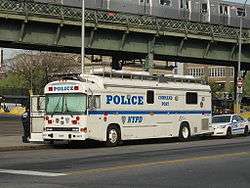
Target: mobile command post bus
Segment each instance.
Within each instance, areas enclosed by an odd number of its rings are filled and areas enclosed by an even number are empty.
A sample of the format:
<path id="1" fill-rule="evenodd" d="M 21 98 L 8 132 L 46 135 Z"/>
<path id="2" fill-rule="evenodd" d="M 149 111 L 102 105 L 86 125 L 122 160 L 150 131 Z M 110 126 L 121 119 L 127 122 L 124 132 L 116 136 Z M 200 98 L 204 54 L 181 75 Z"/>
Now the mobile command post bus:
<path id="1" fill-rule="evenodd" d="M 45 104 L 44 123 L 39 128 L 35 124 L 36 129 L 40 130 L 41 140 L 45 141 L 66 140 L 71 141 L 91 139 L 106 142 L 108 146 L 116 146 L 122 140 L 147 139 L 154 138 L 178 137 L 182 140 L 188 140 L 191 136 L 212 133 L 211 120 L 211 92 L 210 87 L 194 79 L 169 77 L 163 76 L 159 77 L 142 74 L 118 74 L 108 75 L 103 73 L 103 75 L 84 75 L 77 79 L 65 79 L 49 83 L 45 88 Z M 37 136 L 38 132 L 31 132 L 33 139 Z M 38 101 L 35 97 L 34 101 Z M 39 106 L 35 104 L 31 106 Z"/>

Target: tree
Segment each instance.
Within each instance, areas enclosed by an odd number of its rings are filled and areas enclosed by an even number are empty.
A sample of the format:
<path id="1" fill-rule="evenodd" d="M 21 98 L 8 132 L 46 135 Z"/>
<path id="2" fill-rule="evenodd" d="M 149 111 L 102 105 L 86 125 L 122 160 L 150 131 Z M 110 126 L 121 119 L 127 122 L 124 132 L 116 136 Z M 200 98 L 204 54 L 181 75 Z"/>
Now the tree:
<path id="1" fill-rule="evenodd" d="M 250 96 L 250 73 L 248 73 L 245 78 L 244 85 L 244 95 L 246 96 Z"/>
<path id="2" fill-rule="evenodd" d="M 6 78 L 0 81 L 0 86 L 19 87 L 26 88 L 33 91 L 34 94 L 42 94 L 45 86 L 48 82 L 52 81 L 51 75 L 59 73 L 73 73 L 80 70 L 80 56 L 73 54 L 51 53 L 45 52 L 41 53 L 29 52 L 17 55 L 8 63 L 7 67 L 9 71 Z"/>
<path id="3" fill-rule="evenodd" d="M 219 98 L 220 95 L 223 91 L 224 93 L 224 89 L 223 86 L 217 83 L 209 81 L 211 82 L 207 83 L 210 85 L 212 93 L 212 97 L 215 98 Z"/>

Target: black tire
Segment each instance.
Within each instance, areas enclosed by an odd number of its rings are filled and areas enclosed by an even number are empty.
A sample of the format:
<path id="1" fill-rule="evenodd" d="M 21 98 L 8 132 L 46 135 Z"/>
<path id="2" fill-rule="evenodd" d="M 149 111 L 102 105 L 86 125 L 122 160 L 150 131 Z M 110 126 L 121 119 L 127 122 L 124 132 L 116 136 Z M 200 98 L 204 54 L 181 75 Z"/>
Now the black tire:
<path id="1" fill-rule="evenodd" d="M 107 130 L 107 135 L 106 146 L 110 147 L 114 147 L 118 145 L 120 143 L 121 137 L 120 129 L 116 126 L 109 126 Z"/>
<path id="2" fill-rule="evenodd" d="M 50 145 L 54 145 L 55 143 L 55 141 L 54 140 L 50 140 L 48 144 Z"/>
<path id="3" fill-rule="evenodd" d="M 244 136 L 248 136 L 249 134 L 249 130 L 248 126 L 245 126 L 244 131 Z"/>
<path id="4" fill-rule="evenodd" d="M 231 128 L 229 128 L 227 129 L 226 138 L 231 139 L 232 137 L 232 132 Z"/>
<path id="5" fill-rule="evenodd" d="M 179 131 L 179 140 L 183 142 L 189 141 L 191 137 L 190 127 L 186 124 L 182 124 Z"/>

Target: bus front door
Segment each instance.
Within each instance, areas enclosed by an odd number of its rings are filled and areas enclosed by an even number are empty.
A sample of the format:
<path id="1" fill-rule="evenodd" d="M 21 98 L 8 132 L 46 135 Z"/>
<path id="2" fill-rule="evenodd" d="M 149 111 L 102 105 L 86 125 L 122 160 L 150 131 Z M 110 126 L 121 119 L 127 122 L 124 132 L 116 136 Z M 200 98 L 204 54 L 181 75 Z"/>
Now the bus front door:
<path id="1" fill-rule="evenodd" d="M 45 96 L 31 96 L 30 101 L 30 133 L 31 133 L 29 142 L 43 142 L 42 134 L 44 125 L 45 104 Z"/>

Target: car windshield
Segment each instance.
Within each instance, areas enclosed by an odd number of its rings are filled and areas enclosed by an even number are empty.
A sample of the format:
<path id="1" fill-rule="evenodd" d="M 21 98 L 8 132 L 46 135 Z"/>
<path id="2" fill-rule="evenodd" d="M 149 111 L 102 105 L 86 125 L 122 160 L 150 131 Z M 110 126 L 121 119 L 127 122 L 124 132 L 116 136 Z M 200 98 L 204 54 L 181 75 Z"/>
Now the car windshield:
<path id="1" fill-rule="evenodd" d="M 82 94 L 48 94 L 50 95 L 46 95 L 46 114 L 50 115 L 59 114 L 67 114 L 71 115 L 78 114 L 84 114 L 86 113 L 87 105 L 87 99 L 86 95 Z"/>
<path id="2" fill-rule="evenodd" d="M 231 116 L 216 116 L 218 117 L 213 117 L 212 119 L 212 123 L 229 123 L 231 118 Z"/>

